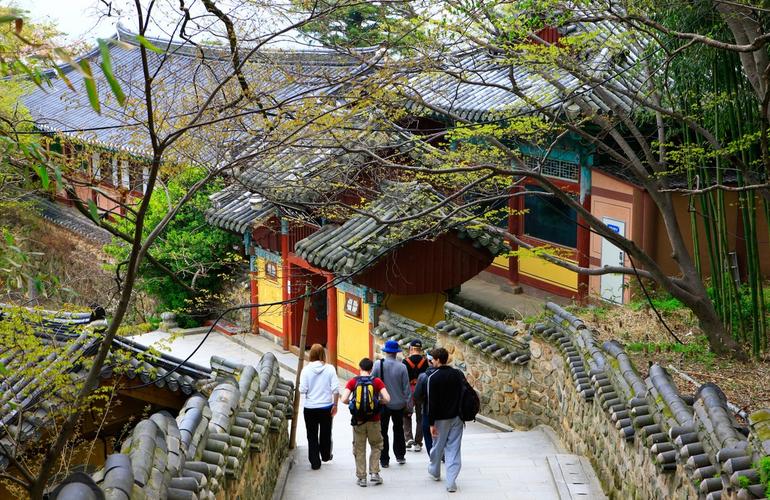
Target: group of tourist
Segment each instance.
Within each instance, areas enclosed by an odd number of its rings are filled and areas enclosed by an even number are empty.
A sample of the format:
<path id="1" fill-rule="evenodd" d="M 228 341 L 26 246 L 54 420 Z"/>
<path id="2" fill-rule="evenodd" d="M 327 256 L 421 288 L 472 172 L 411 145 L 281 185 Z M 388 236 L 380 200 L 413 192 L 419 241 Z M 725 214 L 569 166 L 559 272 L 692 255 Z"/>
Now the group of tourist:
<path id="1" fill-rule="evenodd" d="M 324 347 L 315 343 L 310 350 L 310 363 L 300 376 L 299 392 L 305 396 L 304 414 L 308 443 L 308 455 L 312 470 L 319 469 L 322 463 L 332 459 L 331 427 L 340 400 L 349 407 L 353 429 L 353 449 L 356 465 L 357 484 L 362 487 L 383 484 L 380 469 L 390 466 L 390 451 L 389 428 L 393 429 L 392 449 L 396 462 L 400 465 L 406 464 L 406 450 L 421 452 L 423 443 L 430 459 L 428 469 L 429 476 L 437 481 L 441 481 L 441 462 L 445 462 L 447 492 L 457 492 L 456 480 L 461 468 L 460 450 L 464 424 L 460 416 L 460 401 L 465 379 L 461 371 L 448 366 L 449 354 L 445 348 L 436 348 L 423 355 L 421 340 L 415 339 L 410 344 L 408 357 L 398 361 L 397 354 L 402 352 L 399 343 L 390 339 L 383 347 L 384 358 L 376 361 L 364 357 L 359 363 L 360 374 L 349 380 L 340 394 L 338 379 L 332 366 L 325 363 Z M 366 449 L 367 441 L 371 449 L 368 462 L 368 480 Z M 416 419 L 413 433 L 413 415 Z"/>

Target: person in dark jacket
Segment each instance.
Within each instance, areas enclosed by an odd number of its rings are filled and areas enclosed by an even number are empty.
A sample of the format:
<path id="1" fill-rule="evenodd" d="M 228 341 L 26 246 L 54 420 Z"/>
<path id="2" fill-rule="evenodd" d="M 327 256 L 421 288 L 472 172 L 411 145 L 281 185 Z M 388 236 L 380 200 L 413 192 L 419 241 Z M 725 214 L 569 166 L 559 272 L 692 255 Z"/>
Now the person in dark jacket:
<path id="1" fill-rule="evenodd" d="M 426 452 L 429 456 L 433 443 L 432 437 L 430 431 L 430 425 L 428 415 L 427 398 L 427 378 L 438 369 L 434 365 L 434 359 L 431 352 L 426 352 L 426 359 L 429 367 L 418 376 L 417 382 L 415 386 L 414 394 L 415 406 L 419 405 L 422 409 L 422 413 L 418 423 L 420 426 L 424 440 Z"/>
<path id="2" fill-rule="evenodd" d="M 407 405 L 407 409 L 403 417 L 404 438 L 406 443 L 406 449 L 418 452 L 422 450 L 423 432 L 421 424 L 422 416 L 422 404 L 414 400 L 413 396 L 417 380 L 420 374 L 426 371 L 429 365 L 427 359 L 423 356 L 422 351 L 423 346 L 421 339 L 415 339 L 410 342 L 409 356 L 402 361 L 407 369 L 410 387 L 412 394 Z M 416 416 L 416 422 L 414 435 L 412 431 L 412 418 L 413 412 Z"/>
<path id="3" fill-rule="evenodd" d="M 461 443 L 464 426 L 464 422 L 460 418 L 460 400 L 465 377 L 462 372 L 447 365 L 449 356 L 447 350 L 443 348 L 435 348 L 432 353 L 437 370 L 427 378 L 427 391 L 428 413 L 431 434 L 434 440 L 430 455 L 429 474 L 436 481 L 441 480 L 441 459 L 443 455 L 446 463 L 446 488 L 449 493 L 457 491 L 456 480 L 461 468 Z"/>

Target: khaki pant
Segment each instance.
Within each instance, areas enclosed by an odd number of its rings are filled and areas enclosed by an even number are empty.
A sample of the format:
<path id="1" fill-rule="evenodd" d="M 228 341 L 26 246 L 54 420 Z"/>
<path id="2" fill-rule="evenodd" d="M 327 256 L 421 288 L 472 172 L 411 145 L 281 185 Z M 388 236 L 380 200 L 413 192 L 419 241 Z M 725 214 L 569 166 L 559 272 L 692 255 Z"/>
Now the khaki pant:
<path id="1" fill-rule="evenodd" d="M 353 449 L 356 465 L 356 476 L 360 479 L 366 477 L 367 470 L 366 465 L 366 449 L 367 439 L 371 449 L 369 460 L 369 473 L 380 473 L 380 457 L 383 446 L 383 440 L 379 421 L 370 421 L 359 425 L 353 426 Z"/>

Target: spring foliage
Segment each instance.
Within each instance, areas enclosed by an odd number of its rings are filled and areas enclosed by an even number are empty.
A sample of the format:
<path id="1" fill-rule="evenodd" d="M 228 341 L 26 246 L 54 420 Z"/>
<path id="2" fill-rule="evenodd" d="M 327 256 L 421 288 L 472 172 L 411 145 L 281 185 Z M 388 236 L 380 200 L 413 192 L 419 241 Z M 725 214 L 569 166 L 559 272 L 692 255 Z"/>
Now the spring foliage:
<path id="1" fill-rule="evenodd" d="M 162 233 L 150 251 L 151 255 L 175 272 L 178 277 L 199 292 L 195 296 L 148 263 L 141 266 L 139 288 L 155 298 L 160 311 L 172 310 L 183 313 L 204 313 L 216 301 L 230 273 L 240 260 L 237 248 L 240 238 L 206 224 L 203 213 L 209 205 L 208 196 L 222 188 L 221 183 L 212 182 L 199 192 L 179 212 Z M 161 189 L 155 191 L 152 196 L 143 233 L 145 237 L 157 226 L 169 210 L 169 205 L 177 202 L 191 186 L 206 174 L 202 169 L 189 168 L 181 171 L 167 183 L 165 190 Z M 116 241 L 105 248 L 119 262 L 126 260 L 129 248 L 120 241 Z M 118 223 L 122 231 L 133 234 L 133 223 L 126 219 Z"/>

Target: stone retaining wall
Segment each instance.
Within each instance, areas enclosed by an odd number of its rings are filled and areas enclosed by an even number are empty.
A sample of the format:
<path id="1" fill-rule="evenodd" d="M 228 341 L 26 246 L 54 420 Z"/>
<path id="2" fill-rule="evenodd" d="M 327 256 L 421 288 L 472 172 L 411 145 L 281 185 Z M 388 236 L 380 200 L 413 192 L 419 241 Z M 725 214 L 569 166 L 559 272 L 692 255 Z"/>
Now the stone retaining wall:
<path id="1" fill-rule="evenodd" d="M 664 368 L 654 364 L 644 380 L 637 372 L 618 342 L 609 342 L 599 345 L 591 332 L 580 320 L 554 304 L 548 304 L 549 318 L 534 328 L 532 337 L 451 304 L 445 309 L 446 319 L 433 328 L 419 332 L 436 336 L 436 343 L 449 349 L 452 364 L 465 372 L 469 381 L 481 393 L 483 414 L 523 431 L 541 423 L 553 427 L 569 451 L 589 457 L 608 497 L 620 499 L 692 499 L 763 498 L 765 487 L 755 465 L 761 458 L 770 455 L 770 410 L 759 411 L 749 417 L 749 426 L 740 425 L 735 419 L 721 390 L 713 384 L 705 384 L 692 396 L 679 394 Z M 395 333 L 390 329 L 379 339 L 394 338 L 402 344 L 408 343 L 408 333 Z"/>
<path id="2" fill-rule="evenodd" d="M 289 448 L 289 441 L 288 420 L 283 420 L 278 430 L 269 434 L 265 440 L 262 450 L 257 453 L 252 452 L 239 477 L 231 484 L 227 494 L 223 491 L 221 497 L 223 499 L 237 498 L 248 499 L 268 499 L 272 498 L 279 472 Z"/>
<path id="3" fill-rule="evenodd" d="M 536 337 L 530 342 L 531 360 L 527 366 L 504 364 L 447 334 L 439 333 L 437 342 L 449 350 L 453 365 L 464 365 L 467 378 L 482 395 L 482 414 L 521 430 L 527 430 L 541 423 L 552 427 L 570 452 L 589 457 L 606 494 L 611 498 L 624 499 L 644 498 L 648 499 L 665 498 L 689 499 L 699 497 L 694 487 L 679 474 L 659 476 L 649 454 L 639 444 L 622 439 L 614 424 L 607 416 L 598 399 L 585 401 L 577 391 L 561 353 L 552 345 Z"/>
<path id="4" fill-rule="evenodd" d="M 234 363 L 212 355 L 210 379 L 197 380 L 194 394 L 187 399 L 176 418 L 166 411 L 157 412 L 137 424 L 123 443 L 120 452 L 108 456 L 103 468 L 94 473 L 90 479 L 86 474 L 69 484 L 62 483 L 55 497 L 59 500 L 78 500 L 97 497 L 82 493 L 100 488 L 109 499 L 119 500 L 167 498 L 171 500 L 222 499 L 266 499 L 272 497 L 281 466 L 288 453 L 288 419 L 292 418 L 293 384 L 280 378 L 279 364 L 273 353 L 266 353 L 256 367 Z"/>

